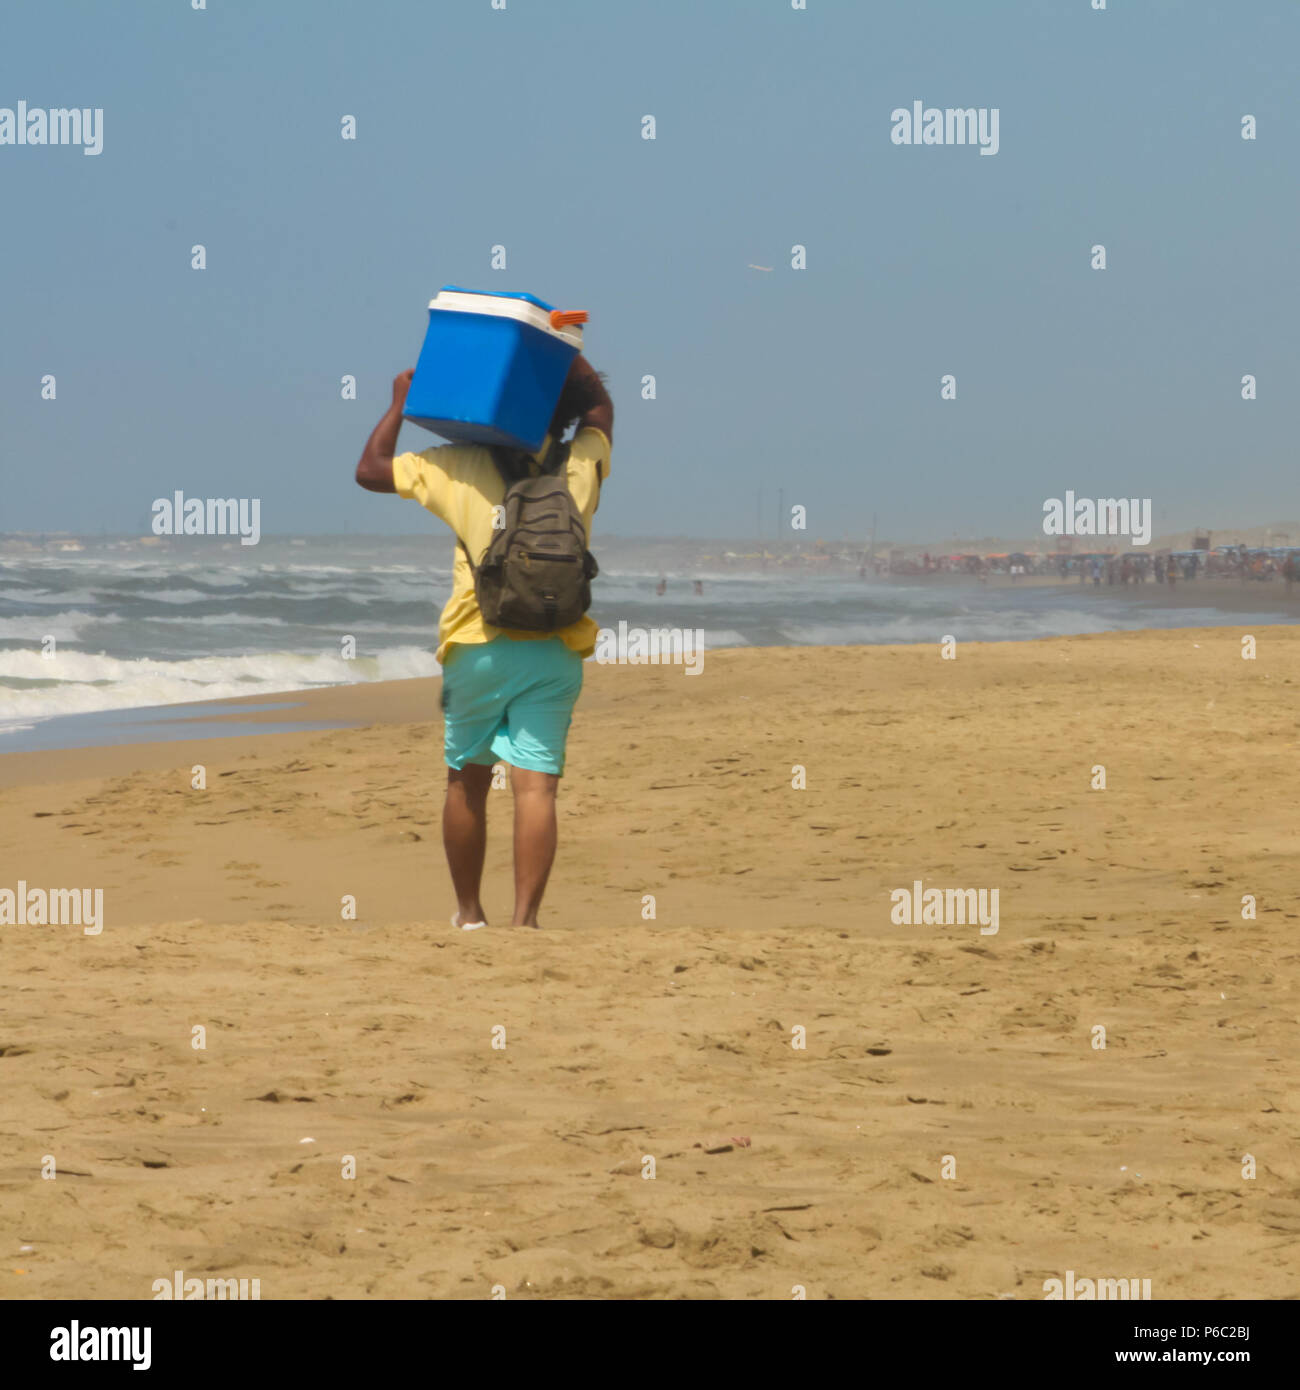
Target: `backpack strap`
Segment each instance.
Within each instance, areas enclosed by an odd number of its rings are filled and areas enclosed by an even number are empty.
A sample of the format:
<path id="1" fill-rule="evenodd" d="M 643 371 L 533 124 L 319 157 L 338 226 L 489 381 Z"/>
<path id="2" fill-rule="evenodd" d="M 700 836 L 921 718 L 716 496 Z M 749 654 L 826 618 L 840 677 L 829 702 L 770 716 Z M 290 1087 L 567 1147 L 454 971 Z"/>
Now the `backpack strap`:
<path id="1" fill-rule="evenodd" d="M 507 487 L 530 476 L 529 461 L 534 457 L 526 451 L 507 448 L 503 446 L 488 446 L 490 454 L 500 476 Z M 563 445 L 553 436 L 546 452 L 538 461 L 540 475 L 545 475 L 559 471 L 568 458 L 569 446 Z"/>
<path id="2" fill-rule="evenodd" d="M 512 449 L 502 446 L 486 446 L 507 491 L 512 484 L 528 476 L 527 464 L 523 461 L 528 457 L 524 451 Z M 479 567 L 475 564 L 467 546 L 458 533 L 454 533 L 458 544 L 465 555 L 473 577 L 477 580 Z"/>
<path id="3" fill-rule="evenodd" d="M 531 456 L 524 451 L 509 449 L 502 446 L 488 446 L 490 455 L 508 491 L 511 485 L 530 476 L 526 462 Z M 552 438 L 548 449 L 539 461 L 540 476 L 559 474 L 567 463 L 570 447 Z M 464 541 L 458 533 L 454 533 L 458 544 L 464 553 L 472 575 L 476 580 L 479 571 Z"/>
<path id="4" fill-rule="evenodd" d="M 566 467 L 570 451 L 570 446 L 553 439 L 550 448 L 539 464 L 542 475 L 559 474 Z"/>
<path id="5" fill-rule="evenodd" d="M 502 446 L 489 446 L 489 452 L 500 476 L 508 489 L 513 483 L 530 475 L 526 461 L 528 456 L 524 451 L 506 448 Z"/>

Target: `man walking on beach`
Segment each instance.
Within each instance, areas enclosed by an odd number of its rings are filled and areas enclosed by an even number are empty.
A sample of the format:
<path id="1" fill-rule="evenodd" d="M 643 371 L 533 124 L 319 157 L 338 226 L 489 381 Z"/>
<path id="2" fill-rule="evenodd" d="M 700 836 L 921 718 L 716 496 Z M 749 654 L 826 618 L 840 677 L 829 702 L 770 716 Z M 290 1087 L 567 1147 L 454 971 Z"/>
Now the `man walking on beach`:
<path id="1" fill-rule="evenodd" d="M 442 836 L 458 904 L 452 924 L 470 930 L 487 924 L 479 893 L 486 846 L 486 804 L 495 762 L 509 763 L 514 801 L 514 925 L 538 926 L 538 912 L 554 858 L 557 840 L 556 800 L 573 708 L 583 683 L 583 659 L 593 653 L 598 629 L 588 615 L 555 632 L 501 630 L 487 624 L 480 610 L 469 556 L 482 563 L 508 487 L 502 470 L 537 477 L 553 461 L 552 445 L 568 452 L 557 473 L 566 483 L 588 538 L 602 483 L 610 469 L 613 405 L 599 375 L 580 354 L 574 361 L 553 414 L 549 432 L 537 454 L 497 454 L 479 445 L 449 444 L 416 453 L 395 453 L 412 370 L 395 378 L 391 406 L 370 436 L 355 473 L 361 487 L 415 500 L 450 526 L 457 538 L 451 593 L 440 619 L 437 658 L 443 669 L 444 750 L 448 773 Z M 565 431 L 577 425 L 569 445 L 560 444 Z"/>

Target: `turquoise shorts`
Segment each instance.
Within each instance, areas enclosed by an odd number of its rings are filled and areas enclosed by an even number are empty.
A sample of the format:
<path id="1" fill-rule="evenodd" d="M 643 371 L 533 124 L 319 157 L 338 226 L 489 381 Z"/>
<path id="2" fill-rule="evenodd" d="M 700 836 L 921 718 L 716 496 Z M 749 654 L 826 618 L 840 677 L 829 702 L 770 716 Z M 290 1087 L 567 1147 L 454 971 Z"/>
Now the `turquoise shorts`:
<path id="1" fill-rule="evenodd" d="M 501 635 L 488 643 L 452 645 L 443 667 L 444 758 L 448 766 L 459 770 L 469 763 L 491 765 L 501 760 L 515 767 L 562 775 L 568 729 L 583 680 L 583 659 L 558 638 L 520 641 Z"/>

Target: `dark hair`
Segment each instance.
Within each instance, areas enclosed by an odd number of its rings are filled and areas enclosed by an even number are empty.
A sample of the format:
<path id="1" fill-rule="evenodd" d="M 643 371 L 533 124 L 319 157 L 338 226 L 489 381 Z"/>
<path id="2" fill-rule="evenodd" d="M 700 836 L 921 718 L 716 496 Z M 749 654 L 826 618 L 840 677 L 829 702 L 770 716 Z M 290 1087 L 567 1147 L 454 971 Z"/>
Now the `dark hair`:
<path id="1" fill-rule="evenodd" d="M 550 426 L 550 434 L 558 442 L 568 429 L 601 403 L 604 396 L 604 374 L 596 372 L 577 374 L 576 365 L 571 369 L 562 389 L 554 411 Z"/>
<path id="2" fill-rule="evenodd" d="M 596 372 L 578 373 L 575 364 L 567 377 L 556 405 L 548 431 L 554 444 L 558 445 L 569 428 L 603 401 L 605 374 Z M 514 482 L 530 476 L 533 457 L 526 451 L 493 445 L 490 450 L 498 470 L 508 487 Z M 556 456 L 553 452 L 550 457 L 553 461 Z"/>

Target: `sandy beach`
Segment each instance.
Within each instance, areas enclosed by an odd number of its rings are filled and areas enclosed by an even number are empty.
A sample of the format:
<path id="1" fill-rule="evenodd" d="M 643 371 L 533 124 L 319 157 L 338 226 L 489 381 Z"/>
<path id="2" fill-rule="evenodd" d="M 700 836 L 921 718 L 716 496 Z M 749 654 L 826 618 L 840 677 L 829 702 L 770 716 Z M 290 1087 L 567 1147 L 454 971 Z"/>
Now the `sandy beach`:
<path id="1" fill-rule="evenodd" d="M 0 1023 L 0 1189 L 6 1214 L 0 1297 L 150 1298 L 159 1278 L 258 1278 L 262 1298 L 572 1297 L 869 1298 L 1041 1299 L 1052 1277 L 1150 1278 L 1153 1299 L 1300 1297 L 1300 1148 L 1297 753 L 1300 632 L 1255 627 L 1257 659 L 1242 660 L 1242 628 L 1219 627 L 960 646 L 950 661 L 934 645 L 710 651 L 699 678 L 674 667 L 588 666 L 561 797 L 561 847 L 540 930 L 453 931 L 438 824 L 443 778 L 437 681 L 404 681 L 294 695 L 305 717 L 353 722 L 350 729 L 21 754 L 0 758 L 0 887 L 102 887 L 104 927 L 0 925 L 6 984 Z M 890 892 L 915 883 L 1000 891 L 999 927 L 894 924 Z M 494 792 L 485 903 L 508 912 L 509 791 Z"/>

